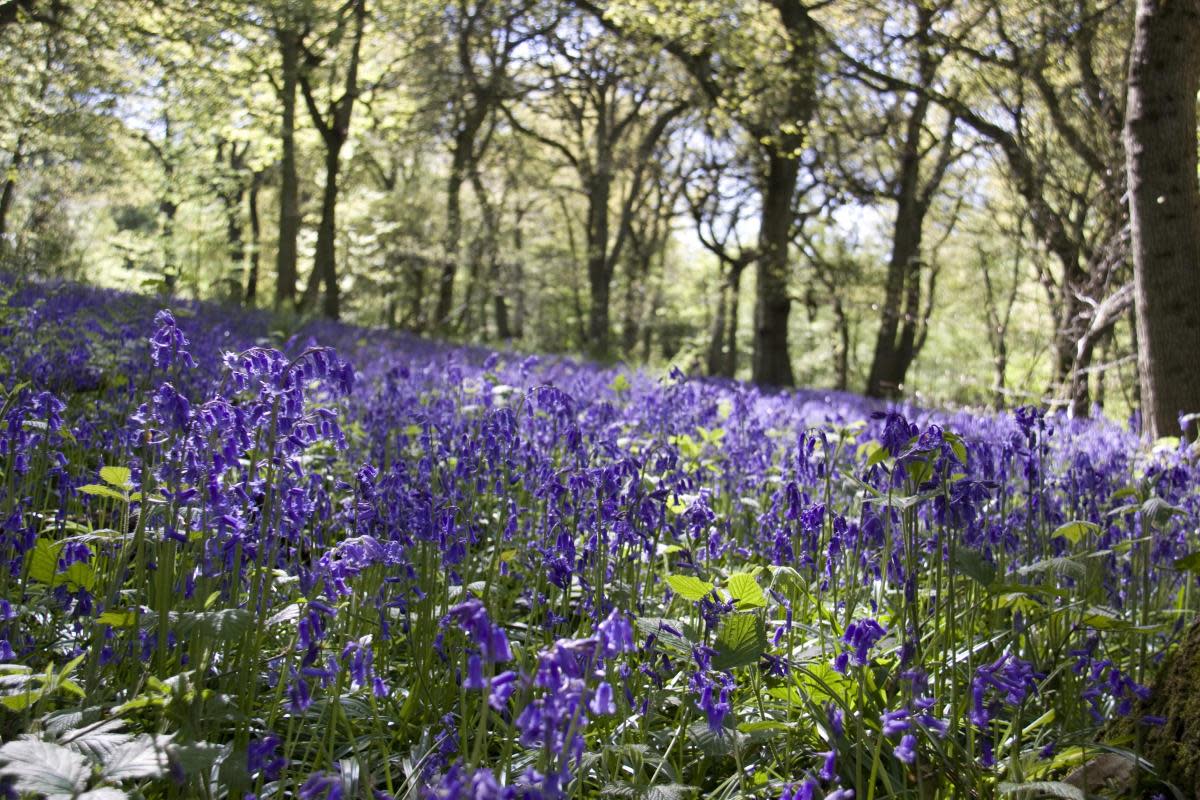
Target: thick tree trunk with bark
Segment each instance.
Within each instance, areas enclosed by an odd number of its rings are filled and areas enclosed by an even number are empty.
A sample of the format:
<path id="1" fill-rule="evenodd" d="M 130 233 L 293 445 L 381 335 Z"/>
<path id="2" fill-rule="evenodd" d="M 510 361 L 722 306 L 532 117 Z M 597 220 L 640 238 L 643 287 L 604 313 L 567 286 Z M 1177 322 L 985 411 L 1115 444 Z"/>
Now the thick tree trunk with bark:
<path id="1" fill-rule="evenodd" d="M 1197 183 L 1197 91 L 1200 86 L 1200 0 L 1139 0 L 1130 69 L 1125 133 L 1134 264 L 1140 385 L 1145 428 L 1152 437 L 1180 434 L 1179 415 L 1200 412 L 1200 373 L 1195 360 L 1200 350 L 1200 187 Z"/>
<path id="2" fill-rule="evenodd" d="M 920 251 L 924 216 L 916 197 L 916 169 L 919 153 L 905 154 L 904 172 L 912 171 L 911 192 L 903 179 L 894 227 L 892 252 L 889 262 L 880 324 L 871 368 L 869 374 L 866 394 L 871 397 L 895 397 L 901 394 L 904 380 L 913 355 L 906 342 L 913 337 L 913 329 L 916 323 L 909 313 L 905 314 L 906 296 L 911 298 L 914 288 L 919 292 Z"/>
<path id="3" fill-rule="evenodd" d="M 595 358 L 603 360 L 611 356 L 610 332 L 610 301 L 613 270 L 609 246 L 609 206 L 612 178 L 608 163 L 608 156 L 602 153 L 597 163 L 596 170 L 587 180 L 588 210 L 586 237 L 586 253 L 590 298 L 587 335 L 588 352 Z"/>
<path id="4" fill-rule="evenodd" d="M 3 188 L 0 192 L 0 255 L 4 254 L 7 245 L 8 219 L 15 198 L 16 182 L 24 158 L 25 140 L 25 135 L 23 131 L 18 136 L 8 165 L 5 171 Z"/>
<path id="5" fill-rule="evenodd" d="M 296 107 L 300 65 L 300 37 L 295 30 L 285 28 L 275 31 L 282 61 L 280 95 L 282 110 L 280 133 L 281 152 L 280 171 L 278 238 L 276 264 L 275 307 L 291 306 L 295 299 L 298 274 L 298 238 L 301 221 L 295 139 Z"/>
<path id="6" fill-rule="evenodd" d="M 752 379 L 758 384 L 787 388 L 795 384 L 788 346 L 788 328 L 791 305 L 789 290 L 789 246 L 791 237 L 792 203 L 799 175 L 799 161 L 791 155 L 773 152 L 769 155 L 762 198 L 762 212 L 756 267 L 756 301 Z"/>

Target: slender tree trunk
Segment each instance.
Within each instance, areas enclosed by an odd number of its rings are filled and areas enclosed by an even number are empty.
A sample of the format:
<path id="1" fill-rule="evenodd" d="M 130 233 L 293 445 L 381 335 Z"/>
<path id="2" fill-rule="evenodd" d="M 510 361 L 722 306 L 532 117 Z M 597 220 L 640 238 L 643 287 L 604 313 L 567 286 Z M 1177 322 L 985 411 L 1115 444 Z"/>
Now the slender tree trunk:
<path id="1" fill-rule="evenodd" d="M 278 236 L 276 264 L 275 308 L 290 307 L 294 303 L 298 276 L 298 239 L 301 222 L 295 139 L 297 92 L 299 77 L 300 38 L 296 30 L 282 28 L 276 31 L 282 62 L 280 101 L 282 106 L 280 133 L 281 146 Z"/>
<path id="2" fill-rule="evenodd" d="M 789 251 L 792 217 L 792 204 L 799 173 L 799 163 L 796 158 L 774 152 L 769 155 L 762 200 L 762 213 L 756 269 L 756 303 L 752 379 L 757 383 L 770 386 L 789 387 L 795 384 L 788 346 L 788 325 L 791 307 L 789 291 Z"/>
<path id="3" fill-rule="evenodd" d="M 1134 266 L 1140 384 L 1144 424 L 1151 437 L 1181 434 L 1179 415 L 1200 413 L 1200 373 L 1194 360 L 1200 351 L 1200 188 L 1197 183 L 1197 91 L 1200 86 L 1200 0 L 1138 0 L 1133 50 L 1130 63 L 1127 114 L 1125 130 Z"/>
<path id="4" fill-rule="evenodd" d="M 261 239 L 261 229 L 258 199 L 264 174 L 260 171 L 254 173 L 251 179 L 248 195 L 248 211 L 250 235 L 249 250 L 249 263 L 244 291 L 244 302 L 246 306 L 252 307 L 256 304 L 260 269 Z"/>
<path id="5" fill-rule="evenodd" d="M 726 342 L 724 352 L 723 374 L 731 378 L 736 377 L 738 368 L 738 346 L 737 337 L 739 328 L 741 279 L 745 268 L 745 263 L 736 263 L 730 275 L 729 284 L 729 303 Z"/>
<path id="6" fill-rule="evenodd" d="M 729 294 L 729 279 L 732 273 L 732 265 L 722 263 L 722 274 L 718 276 L 717 295 L 717 303 L 711 328 L 711 337 L 707 357 L 707 374 L 714 376 L 725 376 L 725 350 L 727 338 L 728 325 L 726 317 L 727 307 L 727 298 Z"/>
<path id="7" fill-rule="evenodd" d="M 325 184 L 322 196 L 321 214 L 315 251 L 313 271 L 304 291 L 300 307 L 304 310 L 312 309 L 320 288 L 324 287 L 322 314 L 331 319 L 338 319 L 340 314 L 340 295 L 337 281 L 336 258 L 336 208 L 337 204 L 341 141 L 328 145 L 325 161 Z"/>
<path id="8" fill-rule="evenodd" d="M 231 294 L 234 302 L 239 302 L 242 297 L 246 271 L 246 248 L 241 214 L 246 193 L 240 188 L 229 195 L 226 205 L 226 225 L 227 249 L 231 267 L 230 286 L 235 287 Z"/>
<path id="9" fill-rule="evenodd" d="M 525 276 L 523 252 L 523 243 L 522 214 L 518 214 L 513 226 L 513 255 L 514 261 L 512 267 L 512 291 L 514 302 L 514 310 L 512 324 L 512 333 L 514 338 L 520 340 L 524 337 L 525 314 Z"/>
<path id="10" fill-rule="evenodd" d="M 445 257 L 439 282 L 437 302 L 434 315 L 433 326 L 435 330 L 442 330 L 448 322 L 453 304 L 454 283 L 458 265 L 461 234 L 461 191 L 466 178 L 466 149 L 457 139 L 463 137 L 461 133 L 456 140 L 456 145 L 447 182 L 446 197 L 446 228 L 444 242 Z"/>
<path id="11" fill-rule="evenodd" d="M 834 355 L 835 377 L 835 389 L 845 391 L 848 387 L 850 340 L 850 323 L 840 296 L 834 293 L 832 300 L 832 311 L 836 328 L 838 332 L 838 343 Z"/>

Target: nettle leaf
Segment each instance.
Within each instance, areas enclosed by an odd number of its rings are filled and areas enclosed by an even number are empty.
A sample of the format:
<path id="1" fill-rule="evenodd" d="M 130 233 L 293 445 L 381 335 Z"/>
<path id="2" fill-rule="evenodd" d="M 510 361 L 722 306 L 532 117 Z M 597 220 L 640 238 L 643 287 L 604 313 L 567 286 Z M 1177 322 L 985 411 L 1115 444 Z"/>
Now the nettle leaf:
<path id="1" fill-rule="evenodd" d="M 18 793 L 31 793 L 57 797 L 71 798 L 82 792 L 90 776 L 91 771 L 86 759 L 82 754 L 59 745 L 36 739 L 20 739 L 0 746 L 0 759 L 4 764 L 0 769 L 0 775 L 14 778 L 14 787 Z"/>
<path id="2" fill-rule="evenodd" d="M 1174 515 L 1186 515 L 1187 512 L 1183 509 L 1170 504 L 1158 497 L 1151 497 L 1142 504 L 1140 509 L 1143 516 L 1148 519 L 1155 525 L 1163 525 Z"/>
<path id="3" fill-rule="evenodd" d="M 690 653 L 697 639 L 690 627 L 678 620 L 653 617 L 639 617 L 635 624 L 641 634 L 645 636 L 655 636 L 657 641 L 670 648 L 682 653 Z"/>
<path id="4" fill-rule="evenodd" d="M 1087 796 L 1083 790 L 1071 784 L 1054 781 L 1042 781 L 1019 784 L 1004 782 L 1000 783 L 998 787 L 1000 793 L 1006 795 L 1016 795 L 1020 797 L 1047 797 L 1066 798 L 1070 800 L 1086 800 Z"/>
<path id="5" fill-rule="evenodd" d="M 129 779 L 156 778 L 164 776 L 169 768 L 169 762 L 166 747 L 170 737 L 142 734 L 118 747 L 108 755 L 103 764 L 102 776 L 108 780 L 119 781 Z"/>
<path id="6" fill-rule="evenodd" d="M 693 787 L 680 784 L 663 784 L 649 785 L 622 782 L 608 784 L 603 787 L 602 795 L 606 797 L 621 798 L 635 798 L 639 800 L 684 800 L 694 796 L 697 790 Z"/>
<path id="7" fill-rule="evenodd" d="M 253 616 L 249 610 L 238 608 L 229 608 L 214 611 L 170 613 L 170 621 L 179 636 L 189 637 L 196 636 L 206 638 L 231 640 L 239 638 L 247 632 L 253 623 Z"/>
<path id="8" fill-rule="evenodd" d="M 119 789 L 111 787 L 101 787 L 84 793 L 77 796 L 74 800 L 128 800 L 129 795 L 123 791 Z"/>
<path id="9" fill-rule="evenodd" d="M 1041 559 L 1016 570 L 1015 574 L 1022 576 L 1033 575 L 1045 573 L 1064 574 L 1076 579 L 1083 579 L 1086 575 L 1086 567 L 1078 561 L 1064 557 L 1052 557 Z"/>
<path id="10" fill-rule="evenodd" d="M 86 756 L 93 761 L 105 763 L 122 747 L 134 739 L 133 735 L 123 732 L 123 722 L 120 718 L 104 720 L 75 730 L 69 731 L 59 738 L 59 743 Z"/>
<path id="11" fill-rule="evenodd" d="M 767 602 L 762 589 L 753 575 L 749 573 L 737 573 L 730 576 L 726 587 L 737 604 L 738 609 L 744 609 L 767 606 Z"/>
<path id="12" fill-rule="evenodd" d="M 715 587 L 711 582 L 701 580 L 693 576 L 681 575 L 670 575 L 665 579 L 673 592 L 686 600 L 694 602 L 698 601 L 712 593 Z"/>
<path id="13" fill-rule="evenodd" d="M 130 469 L 125 467 L 107 466 L 100 469 L 100 477 L 107 484 L 124 489 L 128 489 L 132 487 L 132 474 Z"/>
<path id="14" fill-rule="evenodd" d="M 127 498 L 124 494 L 104 485 L 96 484 L 88 484 L 77 487 L 78 491 L 88 495 L 104 497 L 122 502 L 127 502 Z"/>
<path id="15" fill-rule="evenodd" d="M 717 652 L 712 661 L 712 666 L 720 671 L 756 663 L 768 647 L 768 643 L 764 621 L 755 614 L 731 614 L 724 618 L 719 628 L 715 646 Z"/>
<path id="16" fill-rule="evenodd" d="M 1057 528 L 1052 534 L 1052 538 L 1060 536 L 1066 539 L 1072 544 L 1077 544 L 1086 537 L 1089 533 L 1096 534 L 1101 531 L 1100 526 L 1094 523 L 1076 520 L 1064 524 Z"/>
<path id="17" fill-rule="evenodd" d="M 954 551 L 953 565 L 958 571 L 972 579 L 985 588 L 989 586 L 995 581 L 997 574 L 996 566 L 984 558 L 983 554 L 976 550 L 960 547 Z"/>

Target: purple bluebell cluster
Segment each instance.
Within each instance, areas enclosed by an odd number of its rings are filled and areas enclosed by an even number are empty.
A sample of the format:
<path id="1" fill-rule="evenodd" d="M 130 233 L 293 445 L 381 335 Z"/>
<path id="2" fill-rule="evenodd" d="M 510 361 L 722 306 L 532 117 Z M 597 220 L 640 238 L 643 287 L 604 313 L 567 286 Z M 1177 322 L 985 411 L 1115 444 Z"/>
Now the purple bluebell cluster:
<path id="1" fill-rule="evenodd" d="M 66 284 L 25 285 L 5 277 L 0 297 L 0 734 L 58 741 L 65 719 L 106 720 L 192 748 L 137 790 L 149 798 L 222 792 L 233 797 L 526 798 L 677 796 L 774 797 L 989 796 L 1003 775 L 1051 781 L 1119 716 L 1160 724 L 1143 710 L 1157 664 L 1195 610 L 1199 468 L 1185 444 L 1146 445 L 1127 427 L 1022 409 L 1010 415 L 933 411 L 815 390 L 768 394 L 742 384 L 601 369 L 574 361 L 457 347 L 317 321 L 281 336 L 268 316 L 103 292 Z M 0 749 L 0 779 L 14 773 Z"/>

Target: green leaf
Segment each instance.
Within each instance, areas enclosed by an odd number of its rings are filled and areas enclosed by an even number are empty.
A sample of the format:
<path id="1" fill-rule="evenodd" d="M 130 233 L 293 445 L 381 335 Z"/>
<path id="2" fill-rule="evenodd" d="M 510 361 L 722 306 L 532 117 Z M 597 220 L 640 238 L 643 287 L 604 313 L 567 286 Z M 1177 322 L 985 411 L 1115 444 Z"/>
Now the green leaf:
<path id="1" fill-rule="evenodd" d="M 1143 516 L 1148 519 L 1155 525 L 1163 525 L 1174 515 L 1186 515 L 1186 510 L 1171 505 L 1161 498 L 1152 496 L 1143 503 L 1140 510 Z"/>
<path id="2" fill-rule="evenodd" d="M 950 445 L 951 449 L 955 456 L 964 466 L 968 466 L 968 453 L 965 444 L 959 435 L 948 431 L 943 431 L 943 439 Z"/>
<path id="3" fill-rule="evenodd" d="M 679 784 L 662 784 L 648 785 L 623 782 L 605 784 L 601 792 L 601 796 L 613 798 L 629 798 L 633 800 L 685 800 L 695 795 L 697 788 Z"/>
<path id="4" fill-rule="evenodd" d="M 108 611 L 103 613 L 97 618 L 97 622 L 102 625 L 107 625 L 114 628 L 120 628 L 131 627 L 136 625 L 139 615 L 133 611 Z"/>
<path id="5" fill-rule="evenodd" d="M 639 617 L 634 623 L 643 636 L 653 636 L 665 646 L 682 653 L 689 654 L 698 638 L 692 630 L 684 623 L 678 620 L 653 617 Z"/>
<path id="6" fill-rule="evenodd" d="M 764 621 L 755 614 L 735 614 L 725 616 L 719 628 L 715 646 L 717 652 L 712 661 L 712 666 L 720 671 L 756 663 L 768 647 Z"/>
<path id="7" fill-rule="evenodd" d="M 877 440 L 870 440 L 859 445 L 856 451 L 857 458 L 861 459 L 865 456 L 864 469 L 868 469 L 884 461 L 889 455 L 888 450 Z"/>
<path id="8" fill-rule="evenodd" d="M 1083 579 L 1086 575 L 1086 567 L 1077 561 L 1067 557 L 1050 557 L 1052 558 L 1041 559 L 1017 569 L 1015 574 L 1023 576 L 1040 574 L 1050 572 L 1057 574 L 1064 574 L 1076 579 Z"/>
<path id="9" fill-rule="evenodd" d="M 59 743 L 84 755 L 94 762 L 104 763 L 124 745 L 135 737 L 122 731 L 124 721 L 117 718 L 103 720 L 68 732 L 59 738 Z"/>
<path id="10" fill-rule="evenodd" d="M 111 787 L 103 787 L 91 790 L 77 796 L 74 800 L 129 800 L 129 795 L 119 789 Z"/>
<path id="11" fill-rule="evenodd" d="M 997 574 L 996 566 L 985 559 L 980 551 L 961 547 L 956 549 L 954 553 L 953 566 L 960 572 L 978 583 L 985 588 L 989 586 L 995 581 Z"/>
<path id="12" fill-rule="evenodd" d="M 1200 572 L 1200 550 L 1178 559 L 1174 563 L 1174 568 L 1178 570 L 1192 572 Z"/>
<path id="13" fill-rule="evenodd" d="M 742 610 L 758 607 L 765 607 L 767 602 L 762 589 L 752 574 L 748 573 L 737 573 L 730 576 L 726 587 L 733 598 L 737 603 L 737 607 Z"/>
<path id="14" fill-rule="evenodd" d="M 1076 520 L 1064 524 L 1060 526 L 1053 532 L 1052 537 L 1056 537 L 1060 536 L 1066 539 L 1072 544 L 1077 544 L 1081 541 L 1090 533 L 1094 534 L 1099 533 L 1101 529 L 1099 525 L 1089 522 Z"/>
<path id="15" fill-rule="evenodd" d="M 44 795 L 72 797 L 83 791 L 91 772 L 84 755 L 53 743 L 34 739 L 22 739 L 9 742 L 0 747 L 0 760 L 5 763 L 0 769 L 0 775 L 14 778 L 16 792 Z"/>
<path id="16" fill-rule="evenodd" d="M 78 491 L 89 495 L 105 497 L 122 502 L 128 502 L 125 495 L 106 486 L 95 484 L 88 484 L 78 487 Z"/>
<path id="17" fill-rule="evenodd" d="M 169 741 L 169 737 L 142 734 L 116 748 L 105 760 L 101 775 L 108 780 L 117 781 L 132 779 L 157 778 L 162 777 L 170 766 L 165 746 Z"/>
<path id="18" fill-rule="evenodd" d="M 997 787 L 1002 795 L 1016 795 L 1024 797 L 1048 797 L 1065 798 L 1069 800 L 1086 800 L 1086 792 L 1071 784 L 1054 781 L 1041 781 L 1018 784 L 1003 782 Z"/>
<path id="19" fill-rule="evenodd" d="M 202 637 L 206 639 L 214 639 L 233 640 L 241 637 L 249 630 L 254 621 L 253 616 L 249 610 L 238 608 L 228 608 L 215 611 L 170 613 L 169 619 L 180 637 Z"/>
<path id="20" fill-rule="evenodd" d="M 132 488 L 132 474 L 130 469 L 125 467 L 107 466 L 100 469 L 100 477 L 107 484 L 124 489 Z"/>
<path id="21" fill-rule="evenodd" d="M 619 395 L 629 391 L 632 386 L 627 376 L 623 373 L 618 373 L 609 385 L 610 390 Z"/>
<path id="22" fill-rule="evenodd" d="M 701 580 L 693 576 L 681 575 L 669 575 L 666 579 L 673 592 L 679 596 L 689 601 L 696 602 L 709 595 L 715 588 L 711 582 Z"/>

